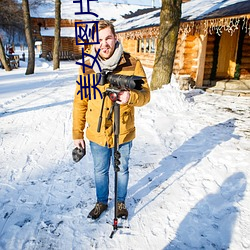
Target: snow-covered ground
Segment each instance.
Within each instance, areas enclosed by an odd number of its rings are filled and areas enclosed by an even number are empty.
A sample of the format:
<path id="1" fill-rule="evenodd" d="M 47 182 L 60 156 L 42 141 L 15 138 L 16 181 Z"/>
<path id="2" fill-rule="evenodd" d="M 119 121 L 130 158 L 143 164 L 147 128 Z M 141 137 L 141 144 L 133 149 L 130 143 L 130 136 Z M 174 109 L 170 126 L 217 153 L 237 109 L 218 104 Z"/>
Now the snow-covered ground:
<path id="1" fill-rule="evenodd" d="M 158 250 L 193 249 L 250 249 L 250 193 L 249 189 L 250 177 L 250 99 L 208 94 L 198 90 L 182 92 L 177 89 L 174 81 L 160 90 L 153 91 L 151 101 L 148 105 L 137 109 L 136 115 L 137 137 L 134 141 L 130 164 L 130 178 L 127 202 L 129 212 L 128 227 L 119 229 L 113 239 L 109 238 L 112 228 L 114 214 L 113 207 L 113 173 L 111 169 L 110 198 L 109 209 L 98 222 L 91 223 L 85 218 L 95 202 L 95 193 L 91 153 L 87 144 L 87 155 L 78 163 L 73 163 L 71 155 L 73 145 L 71 137 L 72 103 L 78 66 L 71 62 L 61 62 L 61 69 L 53 72 L 51 63 L 37 58 L 35 74 L 25 76 L 25 63 L 21 61 L 21 67 L 10 72 L 6 72 L 0 69 L 0 249 L 6 250 L 29 249 L 85 250 L 94 249 Z M 149 78 L 152 71 L 146 69 Z"/>

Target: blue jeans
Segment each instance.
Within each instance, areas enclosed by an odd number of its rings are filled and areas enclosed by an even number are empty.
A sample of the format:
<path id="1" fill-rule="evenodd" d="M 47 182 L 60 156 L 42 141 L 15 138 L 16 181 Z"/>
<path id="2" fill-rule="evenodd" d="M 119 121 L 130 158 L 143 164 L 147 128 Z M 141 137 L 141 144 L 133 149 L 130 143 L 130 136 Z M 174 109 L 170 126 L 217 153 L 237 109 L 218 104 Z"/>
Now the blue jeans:
<path id="1" fill-rule="evenodd" d="M 111 160 L 113 164 L 114 148 L 110 148 L 101 146 L 95 143 L 90 141 L 90 145 L 91 151 L 93 157 L 94 165 L 94 170 L 96 190 L 97 202 L 101 202 L 105 204 L 109 203 L 108 202 L 109 190 L 109 172 Z M 121 155 L 120 161 L 121 163 L 119 166 L 120 170 L 118 173 L 118 186 L 117 201 L 124 202 L 127 194 L 127 190 L 129 175 L 128 164 L 130 155 L 130 151 L 132 146 L 132 141 L 119 145 L 119 151 Z"/>

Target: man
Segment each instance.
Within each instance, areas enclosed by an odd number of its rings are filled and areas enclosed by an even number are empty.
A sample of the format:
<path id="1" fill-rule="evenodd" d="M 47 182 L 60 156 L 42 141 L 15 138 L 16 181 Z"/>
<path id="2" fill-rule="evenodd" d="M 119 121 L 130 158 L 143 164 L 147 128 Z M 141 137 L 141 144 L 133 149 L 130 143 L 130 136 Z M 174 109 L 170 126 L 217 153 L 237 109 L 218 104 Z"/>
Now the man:
<path id="1" fill-rule="evenodd" d="M 102 21 L 98 22 L 99 40 L 100 43 L 93 46 L 91 53 L 92 57 L 85 63 L 89 65 L 94 67 L 92 68 L 84 67 L 85 74 L 81 66 L 79 70 L 78 82 L 85 76 L 90 75 L 89 79 L 93 86 L 93 75 L 100 72 L 98 65 L 94 60 L 95 56 L 99 53 L 97 60 L 102 69 L 112 71 L 112 74 L 130 75 L 134 75 L 143 77 L 143 81 L 142 90 L 121 90 L 116 101 L 120 106 L 120 120 L 119 151 L 121 155 L 118 175 L 117 214 L 118 218 L 127 218 L 128 214 L 125 204 L 125 200 L 127 193 L 128 179 L 129 175 L 128 164 L 132 142 L 135 137 L 134 116 L 134 106 L 142 106 L 149 102 L 150 98 L 150 92 L 144 71 L 140 62 L 124 52 L 122 46 L 118 40 L 112 23 L 108 21 Z M 73 106 L 73 138 L 75 146 L 84 148 L 85 144 L 83 131 L 87 122 L 86 136 L 90 142 L 90 146 L 93 157 L 97 202 L 95 206 L 89 213 L 88 218 L 97 219 L 108 207 L 109 183 L 109 173 L 110 163 L 113 158 L 114 146 L 113 121 L 114 115 L 111 113 L 112 107 L 112 101 L 107 97 L 104 102 L 103 119 L 101 126 L 100 132 L 97 132 L 98 122 L 100 114 L 102 102 L 101 95 L 97 92 L 94 100 L 94 88 L 91 88 L 91 95 L 82 98 L 78 93 L 81 87 L 77 83 Z M 103 86 L 97 85 L 101 93 L 104 93 L 110 84 L 104 84 Z M 111 120 L 107 117 L 111 114 Z M 95 41 L 97 39 L 95 34 Z"/>

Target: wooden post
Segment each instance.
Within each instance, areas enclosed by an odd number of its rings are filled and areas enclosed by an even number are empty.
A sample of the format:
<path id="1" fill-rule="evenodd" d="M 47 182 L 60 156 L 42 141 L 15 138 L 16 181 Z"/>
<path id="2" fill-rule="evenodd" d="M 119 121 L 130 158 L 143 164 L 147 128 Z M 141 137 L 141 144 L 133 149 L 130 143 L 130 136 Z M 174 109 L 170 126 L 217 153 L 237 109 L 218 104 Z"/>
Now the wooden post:
<path id="1" fill-rule="evenodd" d="M 202 87 L 203 85 L 204 72 L 205 64 L 206 55 L 207 41 L 207 35 L 205 36 L 204 34 L 200 34 L 199 39 L 199 47 L 198 62 L 196 76 L 195 82 L 197 87 Z"/>
<path id="2" fill-rule="evenodd" d="M 142 45 L 142 39 L 139 39 L 139 53 L 141 53 Z"/>

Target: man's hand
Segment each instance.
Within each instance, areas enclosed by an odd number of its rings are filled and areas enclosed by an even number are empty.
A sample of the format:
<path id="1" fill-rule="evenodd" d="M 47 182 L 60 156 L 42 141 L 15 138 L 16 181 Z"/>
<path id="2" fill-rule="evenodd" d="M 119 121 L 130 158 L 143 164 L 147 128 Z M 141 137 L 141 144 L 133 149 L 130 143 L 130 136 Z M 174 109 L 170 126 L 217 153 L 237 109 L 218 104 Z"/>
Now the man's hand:
<path id="1" fill-rule="evenodd" d="M 72 154 L 73 159 L 75 162 L 79 162 L 85 155 L 86 154 L 85 143 L 83 139 L 76 139 L 78 140 L 74 140 L 74 145 L 75 143 L 76 148 L 73 149 Z"/>
<path id="2" fill-rule="evenodd" d="M 120 91 L 118 94 L 116 103 L 120 104 L 120 105 L 128 103 L 130 96 L 130 92 L 128 91 Z"/>
<path id="3" fill-rule="evenodd" d="M 85 143 L 83 139 L 78 139 L 74 140 L 74 145 L 79 148 L 80 147 L 85 148 Z"/>

